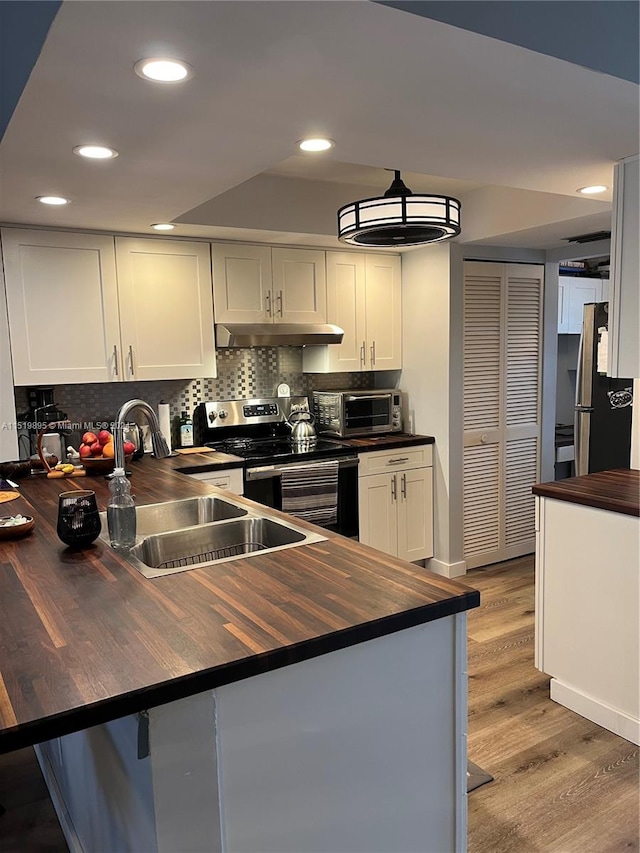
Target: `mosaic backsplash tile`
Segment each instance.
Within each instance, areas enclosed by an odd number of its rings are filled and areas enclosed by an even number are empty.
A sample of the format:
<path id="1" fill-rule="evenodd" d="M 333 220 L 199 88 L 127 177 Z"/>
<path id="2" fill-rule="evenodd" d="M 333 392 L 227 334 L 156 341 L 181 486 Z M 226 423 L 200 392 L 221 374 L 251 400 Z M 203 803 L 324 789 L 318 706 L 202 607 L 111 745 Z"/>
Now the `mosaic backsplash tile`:
<path id="1" fill-rule="evenodd" d="M 54 386 L 54 399 L 58 407 L 73 421 L 112 420 L 122 403 L 129 399 L 138 397 L 146 401 L 156 410 L 160 402 L 169 403 L 172 418 L 186 409 L 191 415 L 196 405 L 202 401 L 277 396 L 277 386 L 284 381 L 290 386 L 292 395 L 308 395 L 314 390 L 327 390 L 343 388 L 374 388 L 376 373 L 303 374 L 302 369 L 302 347 L 266 347 L 242 349 L 218 349 L 217 354 L 217 378 L 207 379 L 84 384 Z M 19 386 L 16 390 L 16 409 L 19 414 L 28 408 L 27 389 Z"/>

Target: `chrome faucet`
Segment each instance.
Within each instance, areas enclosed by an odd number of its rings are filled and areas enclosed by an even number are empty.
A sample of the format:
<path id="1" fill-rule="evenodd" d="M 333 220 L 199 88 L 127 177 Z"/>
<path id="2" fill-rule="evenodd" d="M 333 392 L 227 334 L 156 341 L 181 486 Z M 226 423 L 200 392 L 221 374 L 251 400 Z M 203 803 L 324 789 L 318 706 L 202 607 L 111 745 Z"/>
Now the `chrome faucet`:
<path id="1" fill-rule="evenodd" d="M 171 455 L 168 445 L 160 429 L 156 413 L 148 403 L 140 399 L 133 399 L 124 403 L 118 412 L 114 425 L 114 456 L 115 468 L 124 468 L 125 462 L 125 456 L 123 447 L 125 419 L 133 409 L 139 409 L 144 413 L 151 428 L 151 435 L 153 452 L 156 458 L 165 458 Z"/>

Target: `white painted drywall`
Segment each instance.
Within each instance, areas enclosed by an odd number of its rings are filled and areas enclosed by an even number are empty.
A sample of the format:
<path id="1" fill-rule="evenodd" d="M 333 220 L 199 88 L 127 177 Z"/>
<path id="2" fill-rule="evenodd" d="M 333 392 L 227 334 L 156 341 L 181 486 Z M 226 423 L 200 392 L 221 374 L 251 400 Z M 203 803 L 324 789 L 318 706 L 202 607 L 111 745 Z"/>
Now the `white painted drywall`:
<path id="1" fill-rule="evenodd" d="M 10 349 L 9 329 L 3 271 L 0 264 L 0 461 L 10 461 L 18 459 L 18 445 L 14 391 Z"/>

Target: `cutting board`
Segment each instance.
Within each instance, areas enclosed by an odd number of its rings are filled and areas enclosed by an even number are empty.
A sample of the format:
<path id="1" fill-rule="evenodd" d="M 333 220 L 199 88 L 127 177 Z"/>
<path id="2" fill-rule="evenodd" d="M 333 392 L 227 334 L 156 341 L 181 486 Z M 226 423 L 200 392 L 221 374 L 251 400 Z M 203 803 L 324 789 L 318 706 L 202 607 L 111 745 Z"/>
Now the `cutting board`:
<path id="1" fill-rule="evenodd" d="M 86 476 L 86 470 L 83 468 L 79 470 L 74 470 L 74 472 L 67 474 L 62 471 L 52 470 L 47 473 L 47 478 L 69 478 L 82 477 Z"/>
<path id="2" fill-rule="evenodd" d="M 20 497 L 20 494 L 18 492 L 10 491 L 0 491 L 0 503 L 8 502 Z"/>
<path id="3" fill-rule="evenodd" d="M 210 453 L 212 448 L 204 447 L 190 447 L 188 448 L 184 448 L 176 449 L 176 453 L 183 455 L 193 454 L 200 453 Z"/>

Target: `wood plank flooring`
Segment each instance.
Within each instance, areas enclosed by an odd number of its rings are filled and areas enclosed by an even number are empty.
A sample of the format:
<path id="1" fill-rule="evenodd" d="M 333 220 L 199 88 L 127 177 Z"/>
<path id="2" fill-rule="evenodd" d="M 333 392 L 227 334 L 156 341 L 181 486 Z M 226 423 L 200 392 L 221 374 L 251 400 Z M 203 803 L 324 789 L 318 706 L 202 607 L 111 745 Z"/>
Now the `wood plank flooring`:
<path id="1" fill-rule="evenodd" d="M 469 853 L 618 853 L 639 849 L 638 748 L 550 701 L 547 678 L 533 667 L 533 620 L 534 600 L 533 557 L 528 557 L 469 572 L 465 580 L 482 591 L 482 606 L 469 613 L 469 757 L 496 778 L 469 795 Z M 0 801 L 8 810 L 0 820 L 0 850 L 6 853 L 66 853 L 67 849 L 32 750 L 26 749 L 0 757 Z"/>
<path id="2" fill-rule="evenodd" d="M 534 560 L 531 556 L 468 572 L 465 581 L 481 591 L 482 606 L 468 613 L 469 695 L 469 758 L 494 776 L 494 781 L 469 794 L 469 853 L 614 853 L 639 849 L 639 783 L 638 748 L 549 700 L 549 678 L 534 668 Z"/>

